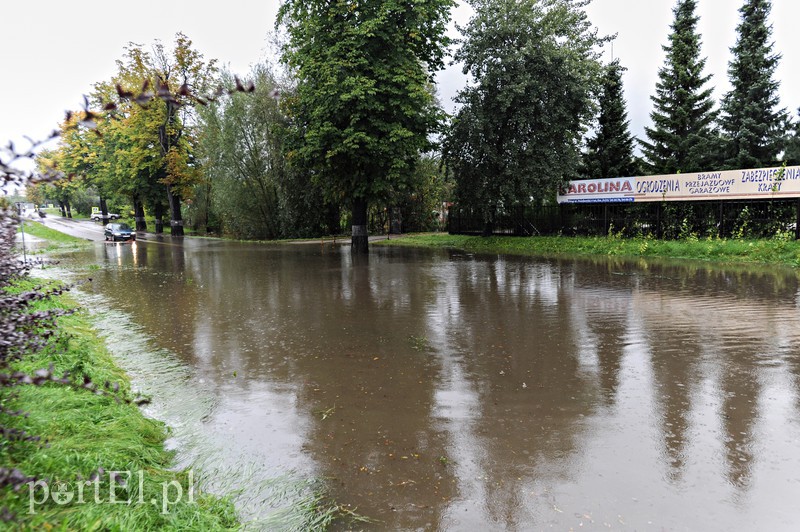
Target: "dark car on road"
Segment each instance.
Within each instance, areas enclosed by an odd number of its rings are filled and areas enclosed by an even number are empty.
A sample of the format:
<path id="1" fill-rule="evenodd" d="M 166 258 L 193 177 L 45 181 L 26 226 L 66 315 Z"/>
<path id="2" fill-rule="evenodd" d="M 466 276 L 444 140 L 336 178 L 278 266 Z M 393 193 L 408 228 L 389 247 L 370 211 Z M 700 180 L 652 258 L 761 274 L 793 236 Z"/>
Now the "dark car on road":
<path id="1" fill-rule="evenodd" d="M 131 227 L 124 223 L 110 223 L 105 226 L 104 233 L 105 240 L 118 241 L 126 241 L 130 240 L 132 241 L 136 239 L 136 235 Z"/>

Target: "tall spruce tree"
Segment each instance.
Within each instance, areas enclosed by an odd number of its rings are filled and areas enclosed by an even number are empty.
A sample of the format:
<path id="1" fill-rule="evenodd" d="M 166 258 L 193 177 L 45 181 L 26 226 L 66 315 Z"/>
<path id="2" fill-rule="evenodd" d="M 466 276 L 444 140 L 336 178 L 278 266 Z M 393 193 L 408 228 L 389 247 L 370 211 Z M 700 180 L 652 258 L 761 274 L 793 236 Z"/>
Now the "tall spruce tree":
<path id="1" fill-rule="evenodd" d="M 784 161 L 788 165 L 800 165 L 800 109 L 798 109 L 798 120 L 794 121 L 789 120 L 786 127 L 785 150 Z"/>
<path id="2" fill-rule="evenodd" d="M 656 94 L 650 98 L 655 105 L 651 117 L 654 126 L 645 128 L 648 141 L 640 141 L 650 171 L 656 174 L 667 174 L 702 170 L 711 160 L 710 144 L 713 137 L 713 125 L 716 119 L 711 88 L 704 88 L 711 76 L 703 76 L 706 60 L 700 57 L 701 40 L 697 32 L 696 0 L 678 0 L 673 12 L 674 19 L 668 45 L 662 46 L 666 54 L 665 64 L 659 71 L 659 81 L 656 86 Z"/>
<path id="3" fill-rule="evenodd" d="M 633 138 L 629 131 L 629 123 L 623 94 L 622 73 L 625 70 L 616 59 L 605 68 L 599 101 L 600 108 L 596 135 L 587 141 L 587 151 L 584 156 L 584 162 L 586 177 L 595 179 L 631 176 L 638 172 L 633 151 Z"/>
<path id="4" fill-rule="evenodd" d="M 784 127 L 788 116 L 786 110 L 778 107 L 780 102 L 778 93 L 779 83 L 773 77 L 780 59 L 780 54 L 773 54 L 771 38 L 772 27 L 767 23 L 772 3 L 768 0 L 747 0 L 740 9 L 741 21 L 737 29 L 738 35 L 737 42 L 732 49 L 733 57 L 729 65 L 728 72 L 732 88 L 723 98 L 721 124 L 725 145 L 725 166 L 732 169 L 761 167 L 774 165 L 783 147 Z"/>

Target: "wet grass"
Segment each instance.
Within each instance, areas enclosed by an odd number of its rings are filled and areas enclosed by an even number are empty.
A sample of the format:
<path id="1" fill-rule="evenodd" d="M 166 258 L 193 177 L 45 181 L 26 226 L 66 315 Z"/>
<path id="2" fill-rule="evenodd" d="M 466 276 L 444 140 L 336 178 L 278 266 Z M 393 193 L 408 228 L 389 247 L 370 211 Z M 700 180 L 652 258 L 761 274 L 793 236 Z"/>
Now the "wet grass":
<path id="1" fill-rule="evenodd" d="M 368 523 L 375 522 L 360 515 L 349 507 L 337 504 L 326 495 L 327 489 L 321 480 L 306 480 L 296 479 L 286 476 L 270 481 L 270 505 L 280 506 L 282 501 L 291 501 L 291 504 L 273 513 L 265 519 L 259 522 L 259 526 L 266 530 L 319 531 L 328 529 L 335 523 L 347 524 L 347 529 L 359 529 Z"/>
<path id="2" fill-rule="evenodd" d="M 154 405 L 149 411 L 168 424 L 175 424 L 172 443 L 178 443 L 179 457 L 183 463 L 192 463 L 195 470 L 201 472 L 194 477 L 214 492 L 228 494 L 242 517 L 244 530 L 324 530 L 332 522 L 340 523 L 347 530 L 347 524 L 363 519 L 350 510 L 348 506 L 337 503 L 330 493 L 328 482 L 324 479 L 307 478 L 295 473 L 288 473 L 275 478 L 258 463 L 236 460 L 236 448 L 218 447 L 206 431 L 204 421 L 213 404 L 208 395 L 191 383 L 195 381 L 191 368 L 175 362 L 174 354 L 151 345 L 144 330 L 131 323 L 131 318 L 115 309 L 108 309 L 92 315 L 94 326 L 103 331 L 116 331 L 107 337 L 107 341 L 116 358 L 152 396 Z M 89 307 L 97 310 L 106 307 L 101 298 L 92 294 L 87 301 L 85 294 L 82 300 Z M 331 417 L 336 410 L 336 405 L 328 409 L 313 413 L 333 424 Z"/>
<path id="3" fill-rule="evenodd" d="M 70 248 L 75 248 L 88 245 L 89 241 L 71 236 L 46 226 L 38 222 L 26 220 L 24 224 L 25 236 L 31 236 L 45 240 L 47 243 L 47 247 L 35 246 L 35 252 L 45 252 Z"/>
<path id="4" fill-rule="evenodd" d="M 176 455 L 163 446 L 170 430 L 161 422 L 146 417 L 136 405 L 114 397 L 131 400 L 138 397 L 123 370 L 117 364 L 96 330 L 95 317 L 80 309 L 74 314 L 59 318 L 59 332 L 41 352 L 16 364 L 13 369 L 30 372 L 53 365 L 57 376 L 67 371 L 80 383 L 85 376 L 101 386 L 119 384 L 118 393 L 98 395 L 82 388 L 54 385 L 17 387 L 12 395 L 0 396 L 0 406 L 29 413 L 27 418 L 12 418 L 7 425 L 41 437 L 42 442 L 0 446 L 0 463 L 45 480 L 47 488 L 33 484 L 17 492 L 0 488 L 0 508 L 8 508 L 16 517 L 13 528 L 24 530 L 304 530 L 325 530 L 335 523 L 358 528 L 368 521 L 348 506 L 335 502 L 324 479 L 305 479 L 290 475 L 264 480 L 242 471 L 221 471 L 200 463 L 182 471 L 174 468 Z M 33 311 L 56 308 L 77 309 L 72 297 L 62 296 L 37 304 Z M 258 499 L 256 511 L 244 523 L 240 520 L 233 501 Z M 25 279 L 10 290 L 17 293 L 57 282 Z M 111 472 L 118 472 L 126 485 L 113 488 L 117 504 L 111 504 Z M 198 484 L 228 495 L 221 497 L 203 492 Z M 98 482 L 88 480 L 100 471 Z"/>
<path id="5" fill-rule="evenodd" d="M 4 488 L 0 493 L 4 506 L 17 516 L 15 526 L 22 529 L 111 530 L 223 530 L 239 527 L 233 505 L 228 499 L 206 494 L 191 484 L 194 471 L 172 471 L 173 454 L 165 450 L 166 426 L 144 416 L 135 404 L 114 398 L 133 398 L 127 376 L 116 366 L 101 340 L 95 335 L 87 313 L 79 311 L 72 315 L 59 318 L 59 331 L 43 351 L 16 364 L 15 369 L 29 372 L 53 364 L 57 374 L 68 371 L 81 382 L 85 376 L 102 387 L 106 382 L 119 384 L 119 391 L 113 394 L 97 394 L 85 389 L 54 384 L 42 386 L 20 386 L 1 397 L 4 408 L 29 412 L 29 417 L 13 417 L 7 424 L 41 437 L 42 441 L 0 447 L 0 461 L 43 480 L 39 485 L 30 485 L 17 492 Z M 64 296 L 38 304 L 36 310 L 73 307 L 74 303 Z M 111 503 L 112 491 L 111 471 L 121 472 L 119 478 L 127 484 L 113 489 L 117 504 Z M 87 479 L 99 473 L 99 480 L 92 482 Z"/>
<path id="6" fill-rule="evenodd" d="M 769 239 L 752 240 L 709 238 L 704 239 L 692 238 L 677 240 L 660 240 L 649 238 L 622 238 L 617 236 L 601 237 L 487 237 L 439 234 L 406 235 L 404 238 L 376 243 L 381 245 L 426 247 L 463 250 L 474 253 L 527 255 L 532 256 L 597 255 L 628 257 L 654 257 L 688 259 L 727 263 L 739 263 L 776 264 L 800 268 L 800 243 L 786 234 Z"/>

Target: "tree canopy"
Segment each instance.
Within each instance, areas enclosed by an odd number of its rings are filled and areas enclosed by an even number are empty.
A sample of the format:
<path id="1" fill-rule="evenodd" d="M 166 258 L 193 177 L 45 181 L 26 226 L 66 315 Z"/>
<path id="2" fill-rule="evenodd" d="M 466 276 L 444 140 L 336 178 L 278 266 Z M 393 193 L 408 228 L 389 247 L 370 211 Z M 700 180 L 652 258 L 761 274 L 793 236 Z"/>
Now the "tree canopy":
<path id="1" fill-rule="evenodd" d="M 732 50 L 733 58 L 729 64 L 728 73 L 732 88 L 723 98 L 721 124 L 725 144 L 724 163 L 727 168 L 753 168 L 774 165 L 783 147 L 783 141 L 788 115 L 785 109 L 780 108 L 779 82 L 773 78 L 781 56 L 772 52 L 773 44 L 771 40 L 772 27 L 767 22 L 772 7 L 770 0 L 746 0 L 740 9 L 741 19 L 737 29 L 737 41 Z"/>
<path id="2" fill-rule="evenodd" d="M 192 208 L 207 216 L 214 216 L 217 220 L 205 221 L 227 233 L 240 238 L 272 239 L 282 237 L 315 236 L 332 229 L 324 227 L 328 206 L 324 203 L 320 189 L 309 182 L 308 174 L 288 167 L 285 156 L 286 118 L 280 107 L 279 93 L 284 98 L 291 98 L 291 90 L 281 85 L 269 65 L 263 64 L 255 67 L 250 76 L 256 90 L 251 94 L 235 93 L 201 110 L 201 159 L 204 171 L 204 189 L 209 192 L 198 194 Z M 234 75 L 224 71 L 222 78 L 224 83 L 234 83 Z M 204 199 L 209 205 L 202 205 Z"/>
<path id="3" fill-rule="evenodd" d="M 464 63 L 464 73 L 470 75 L 471 83 L 457 94 L 456 102 L 461 105 L 452 121 L 445 143 L 444 155 L 457 180 L 456 195 L 460 204 L 479 208 L 488 224 L 494 210 L 532 199 L 543 200 L 553 197 L 558 186 L 575 175 L 580 159 L 580 141 L 594 111 L 593 96 L 601 70 L 597 48 L 602 41 L 592 27 L 583 8 L 587 2 L 567 0 L 473 0 L 474 15 L 462 30 L 464 38 L 455 58 Z"/>
<path id="4" fill-rule="evenodd" d="M 99 191 L 101 199 L 112 193 L 128 195 L 132 200 L 137 214 L 137 229 L 143 229 L 139 224 L 141 204 L 152 205 L 158 220 L 161 208 L 166 202 L 171 208 L 172 235 L 183 235 L 180 199 L 189 194 L 199 178 L 199 171 L 193 164 L 193 152 L 196 141 L 193 129 L 196 120 L 194 109 L 198 94 L 207 93 L 215 81 L 216 69 L 214 61 L 206 62 L 187 37 L 179 32 L 176 37 L 174 48 L 170 51 L 158 41 L 148 53 L 141 45 L 130 43 L 122 59 L 117 61 L 117 73 L 109 80 L 96 83 L 89 101 L 99 108 L 118 97 L 121 101 L 106 114 L 94 116 L 87 111 L 72 113 L 62 126 L 60 162 L 64 173 L 80 176 Z"/>
<path id="5" fill-rule="evenodd" d="M 713 87 L 704 88 L 710 79 L 710 75 L 703 75 L 706 59 L 701 57 L 701 40 L 697 30 L 696 0 L 678 0 L 673 12 L 674 18 L 667 44 L 662 47 L 666 54 L 665 63 L 660 70 L 655 95 L 651 96 L 654 106 L 651 116 L 654 126 L 645 128 L 647 140 L 640 141 L 650 171 L 655 174 L 667 174 L 704 170 L 712 159 L 710 144 L 713 138 L 713 126 L 716 119 L 712 97 Z"/>
<path id="6" fill-rule="evenodd" d="M 638 170 L 634 155 L 634 142 L 629 130 L 629 123 L 623 94 L 622 75 L 624 69 L 617 60 L 605 67 L 599 100 L 599 113 L 596 134 L 587 141 L 587 151 L 584 157 L 584 165 L 587 177 L 596 179 L 633 176 Z"/>
<path id="7" fill-rule="evenodd" d="M 287 102 L 292 136 L 288 155 L 291 163 L 309 170 L 331 200 L 352 204 L 353 250 L 360 253 L 367 250 L 367 209 L 369 203 L 389 196 L 393 190 L 402 189 L 412 176 L 420 153 L 431 147 L 429 135 L 436 130 L 443 117 L 432 95 L 433 72 L 442 68 L 447 43 L 446 29 L 453 0 L 287 0 L 281 7 L 278 21 L 287 31 L 288 41 L 284 48 L 284 59 L 296 76 L 296 93 Z"/>

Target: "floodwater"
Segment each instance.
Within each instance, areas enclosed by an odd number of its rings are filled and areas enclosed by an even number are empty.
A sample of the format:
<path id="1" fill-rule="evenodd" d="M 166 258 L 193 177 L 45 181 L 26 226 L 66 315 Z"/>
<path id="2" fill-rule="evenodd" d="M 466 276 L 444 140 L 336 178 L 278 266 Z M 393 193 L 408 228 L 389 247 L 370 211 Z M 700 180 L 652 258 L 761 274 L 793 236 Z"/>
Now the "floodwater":
<path id="1" fill-rule="evenodd" d="M 69 259 L 87 267 L 93 282 L 83 287 L 112 344 L 139 384 L 154 396 L 153 411 L 174 428 L 174 445 L 196 455 L 186 460 L 204 462 L 209 481 L 241 487 L 244 494 L 260 481 L 290 473 L 293 477 L 323 479 L 336 502 L 374 521 L 356 526 L 376 530 L 536 530 L 548 529 L 677 530 L 796 530 L 800 523 L 800 283 L 793 270 L 616 261 L 612 259 L 531 259 L 373 246 L 369 259 L 353 261 L 347 246 L 298 245 L 264 246 L 189 239 L 178 244 L 169 241 L 103 245 Z M 263 502 L 255 495 L 238 499 L 244 515 L 259 516 Z"/>

